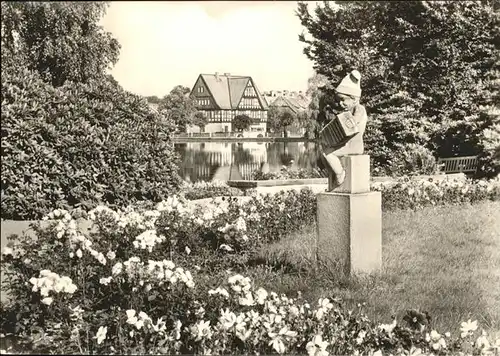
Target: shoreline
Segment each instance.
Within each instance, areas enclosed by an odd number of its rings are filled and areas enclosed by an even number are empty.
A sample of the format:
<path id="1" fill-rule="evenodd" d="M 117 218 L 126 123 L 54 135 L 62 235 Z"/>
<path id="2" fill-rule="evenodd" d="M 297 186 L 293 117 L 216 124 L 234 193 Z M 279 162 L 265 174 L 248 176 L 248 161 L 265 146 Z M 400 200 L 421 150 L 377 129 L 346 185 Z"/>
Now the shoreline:
<path id="1" fill-rule="evenodd" d="M 280 137 L 263 137 L 259 138 L 243 137 L 173 137 L 172 140 L 175 143 L 203 142 L 236 142 L 234 143 L 243 142 L 268 142 L 272 143 L 275 142 L 317 142 L 317 139 L 309 139 L 302 137 L 290 137 L 286 138 Z"/>

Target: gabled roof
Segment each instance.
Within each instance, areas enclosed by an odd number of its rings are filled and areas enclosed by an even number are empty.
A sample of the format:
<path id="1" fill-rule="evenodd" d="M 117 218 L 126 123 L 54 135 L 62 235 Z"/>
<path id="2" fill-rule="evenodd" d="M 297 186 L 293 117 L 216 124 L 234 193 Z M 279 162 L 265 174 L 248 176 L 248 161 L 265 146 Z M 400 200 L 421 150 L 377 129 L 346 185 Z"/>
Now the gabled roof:
<path id="1" fill-rule="evenodd" d="M 223 75 L 207 74 L 200 74 L 200 76 L 204 82 L 218 107 L 223 110 L 229 110 L 236 109 L 241 100 L 249 81 L 251 81 L 255 89 L 258 99 L 265 110 L 269 107 L 263 98 L 253 80 L 248 76 Z"/>
<path id="2" fill-rule="evenodd" d="M 259 100 L 259 101 L 265 110 L 267 110 L 269 107 L 267 102 L 264 98 L 260 91 L 253 81 L 253 79 L 251 79 L 252 82 L 258 98 Z"/>
<path id="3" fill-rule="evenodd" d="M 229 88 L 230 88 L 231 102 L 231 106 L 232 108 L 236 108 L 241 100 L 242 97 L 248 83 L 250 79 L 250 77 L 245 77 L 243 78 L 228 78 Z"/>
<path id="4" fill-rule="evenodd" d="M 299 112 L 298 111 L 307 109 L 307 105 L 303 99 L 303 98 L 292 97 L 278 96 L 270 103 L 270 106 L 284 107 L 288 107 L 295 113 Z"/>

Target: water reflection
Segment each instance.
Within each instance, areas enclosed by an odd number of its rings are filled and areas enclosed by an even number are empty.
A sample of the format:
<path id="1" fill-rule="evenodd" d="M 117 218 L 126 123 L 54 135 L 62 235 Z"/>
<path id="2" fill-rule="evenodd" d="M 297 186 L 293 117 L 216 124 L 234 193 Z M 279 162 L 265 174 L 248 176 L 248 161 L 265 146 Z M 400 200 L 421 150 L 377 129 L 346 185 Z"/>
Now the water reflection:
<path id="1" fill-rule="evenodd" d="M 212 180 L 215 176 L 219 179 L 250 179 L 253 171 L 262 169 L 272 172 L 279 171 L 283 165 L 296 169 L 300 168 L 309 170 L 318 167 L 319 152 L 314 142 L 243 142 L 239 143 L 227 142 L 191 142 L 189 143 L 176 143 L 175 148 L 181 158 L 180 173 L 183 178 L 191 182 Z"/>

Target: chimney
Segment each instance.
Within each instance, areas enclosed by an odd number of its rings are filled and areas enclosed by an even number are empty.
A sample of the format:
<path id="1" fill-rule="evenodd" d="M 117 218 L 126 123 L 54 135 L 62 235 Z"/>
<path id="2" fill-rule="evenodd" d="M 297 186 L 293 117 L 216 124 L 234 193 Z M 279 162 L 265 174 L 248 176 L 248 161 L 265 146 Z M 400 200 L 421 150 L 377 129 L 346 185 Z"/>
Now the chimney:
<path id="1" fill-rule="evenodd" d="M 215 80 L 218 81 L 219 81 L 220 77 L 219 79 L 219 73 L 217 72 L 215 72 Z"/>
<path id="2" fill-rule="evenodd" d="M 225 76 L 230 76 L 232 74 L 230 73 L 224 73 Z"/>

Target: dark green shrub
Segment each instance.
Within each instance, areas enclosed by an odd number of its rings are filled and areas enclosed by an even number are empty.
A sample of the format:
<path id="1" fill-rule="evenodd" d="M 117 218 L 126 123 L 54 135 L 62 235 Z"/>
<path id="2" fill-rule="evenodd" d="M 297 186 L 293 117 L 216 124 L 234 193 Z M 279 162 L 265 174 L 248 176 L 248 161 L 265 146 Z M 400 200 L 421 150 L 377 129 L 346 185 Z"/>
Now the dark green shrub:
<path id="1" fill-rule="evenodd" d="M 436 160 L 431 151 L 427 148 L 417 144 L 402 144 L 397 151 L 392 156 L 385 168 L 385 173 L 390 176 L 397 177 L 395 176 L 414 175 L 427 175 L 436 174 L 437 170 L 437 165 Z"/>
<path id="2" fill-rule="evenodd" d="M 107 79 L 89 81 L 87 84 L 67 82 L 57 89 L 43 82 L 37 74 L 26 70 L 19 71 L 12 68 L 2 68 L 2 165 L 2 219 L 36 219 L 56 208 L 72 209 L 79 207 L 88 209 L 102 203 L 113 207 L 126 205 L 143 200 L 160 201 L 176 190 L 180 183 L 176 165 L 177 161 L 170 138 L 173 127 L 172 123 L 162 119 L 150 110 L 146 101 L 122 89 L 117 83 Z"/>
<path id="3" fill-rule="evenodd" d="M 317 168 L 311 170 L 303 169 L 293 170 L 288 168 L 285 166 L 278 172 L 270 172 L 264 173 L 258 170 L 257 170 L 252 173 L 252 180 L 275 180 L 298 179 L 321 178 L 326 176 L 326 173 L 321 170 Z"/>
<path id="4" fill-rule="evenodd" d="M 190 200 L 194 200 L 226 196 L 240 196 L 244 195 L 242 190 L 238 188 L 228 186 L 228 185 L 222 182 L 197 182 L 193 184 L 187 184 L 182 187 L 182 191 L 186 199 Z"/>

